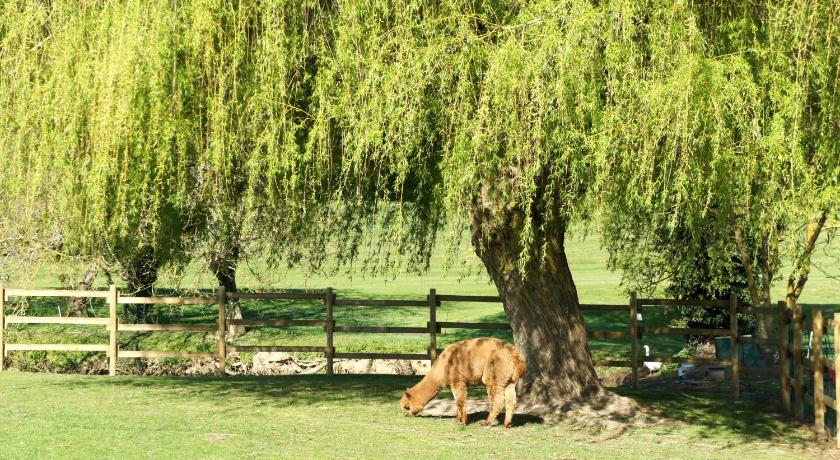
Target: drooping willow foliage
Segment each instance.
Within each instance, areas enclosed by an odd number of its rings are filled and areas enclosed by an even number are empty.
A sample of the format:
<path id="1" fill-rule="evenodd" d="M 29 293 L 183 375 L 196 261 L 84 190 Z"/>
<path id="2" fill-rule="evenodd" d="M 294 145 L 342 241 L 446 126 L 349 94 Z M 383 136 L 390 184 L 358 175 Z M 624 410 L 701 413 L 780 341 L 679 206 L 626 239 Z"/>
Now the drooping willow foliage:
<path id="1" fill-rule="evenodd" d="M 163 262 L 180 257 L 195 241 L 228 232 L 227 223 L 269 245 L 275 256 L 320 265 L 328 258 L 349 265 L 365 246 L 365 268 L 424 267 L 445 222 L 459 230 L 478 196 L 491 196 L 503 216 L 522 215 L 520 265 L 541 254 L 546 229 L 603 214 L 609 248 L 619 254 L 640 246 L 646 229 L 726 225 L 735 215 L 765 229 L 837 203 L 840 112 L 838 81 L 840 6 L 836 1 L 813 0 L 691 1 L 680 0 L 530 1 L 235 1 L 231 0 L 107 1 L 51 1 L 3 0 L 0 21 L 0 184 L 9 199 L 2 204 L 6 233 L 42 230 L 61 233 L 70 252 L 93 254 L 151 246 Z"/>
<path id="2" fill-rule="evenodd" d="M 164 263 L 180 256 L 197 235 L 224 236 L 226 225 L 246 218 L 247 205 L 255 195 L 277 198 L 259 183 L 271 174 L 282 176 L 288 164 L 277 164 L 299 136 L 294 130 L 304 122 L 290 101 L 305 100 L 298 88 L 304 81 L 294 74 L 307 50 L 294 43 L 305 34 L 306 24 L 297 8 L 290 6 L 257 13 L 258 5 L 240 8 L 221 2 L 21 2 L 3 2 L 2 38 L 4 123 L 9 128 L 2 140 L 4 176 L 10 194 L 26 200 L 24 207 L 12 199 L 8 215 L 16 217 L 16 226 L 62 233 L 69 253 L 131 255 L 145 248 L 154 248 L 154 257 Z M 268 163 L 257 156 L 272 156 Z"/>
<path id="3" fill-rule="evenodd" d="M 703 2 L 685 22 L 697 28 L 704 53 L 672 51 L 670 68 L 653 68 L 638 97 L 625 99 L 629 104 L 615 113 L 621 117 L 612 124 L 625 127 L 610 147 L 624 151 L 619 156 L 630 160 L 636 150 L 636 164 L 623 163 L 623 171 L 610 174 L 630 178 L 606 195 L 608 215 L 604 222 L 613 263 L 641 278 L 653 281 L 682 254 L 693 253 L 689 260 L 708 259 L 711 285 L 706 287 L 709 291 L 727 290 L 742 268 L 735 260 L 734 232 L 737 227 L 752 244 L 753 258 L 765 260 L 768 267 L 776 266 L 779 248 L 771 242 L 786 239 L 791 253 L 798 254 L 805 225 L 823 210 L 836 219 L 840 205 L 840 31 L 840 6 L 839 2 L 787 1 L 779 2 Z"/>
<path id="4" fill-rule="evenodd" d="M 3 186 L 11 198 L 4 213 L 11 223 L 20 218 L 23 224 L 42 223 L 23 230 L 58 232 L 72 251 L 131 253 L 152 246 L 164 257 L 177 251 L 191 194 L 189 177 L 195 173 L 197 147 L 189 98 L 190 84 L 171 78 L 175 51 L 170 45 L 176 18 L 155 13 L 162 4 L 101 2 L 3 2 L 2 23 L 2 115 L 5 131 L 0 141 L 2 152 Z"/>

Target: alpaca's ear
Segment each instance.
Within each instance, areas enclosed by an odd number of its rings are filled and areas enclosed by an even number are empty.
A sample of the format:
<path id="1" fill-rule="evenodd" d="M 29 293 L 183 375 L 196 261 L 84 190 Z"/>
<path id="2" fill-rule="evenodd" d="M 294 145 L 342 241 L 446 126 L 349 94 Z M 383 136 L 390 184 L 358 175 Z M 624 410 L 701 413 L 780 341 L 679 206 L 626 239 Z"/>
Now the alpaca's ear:
<path id="1" fill-rule="evenodd" d="M 410 396 L 410 388 L 406 388 L 405 390 L 405 394 L 406 396 Z"/>

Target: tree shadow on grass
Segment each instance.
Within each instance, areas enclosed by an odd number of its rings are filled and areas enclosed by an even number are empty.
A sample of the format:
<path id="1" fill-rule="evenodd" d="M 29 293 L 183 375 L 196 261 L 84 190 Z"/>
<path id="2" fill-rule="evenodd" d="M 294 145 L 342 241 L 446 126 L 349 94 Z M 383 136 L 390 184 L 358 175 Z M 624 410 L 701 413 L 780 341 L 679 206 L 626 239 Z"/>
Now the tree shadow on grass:
<path id="1" fill-rule="evenodd" d="M 734 435 L 744 442 L 761 441 L 800 445 L 813 445 L 814 437 L 807 429 L 790 429 L 801 425 L 780 415 L 778 404 L 774 401 L 763 398 L 750 399 L 746 398 L 734 399 L 728 395 L 705 391 L 694 391 L 686 392 L 673 389 L 643 389 L 615 388 L 615 392 L 634 399 L 642 405 L 647 412 L 666 421 L 664 426 L 667 431 L 678 431 L 680 424 L 699 427 L 698 439 L 727 439 Z"/>
<path id="2" fill-rule="evenodd" d="M 299 405 L 303 406 L 332 405 L 339 403 L 360 403 L 393 404 L 395 409 L 399 409 L 399 400 L 404 390 L 416 384 L 422 377 L 416 376 L 366 375 L 260 376 L 191 377 L 179 376 L 131 376 L 103 377 L 62 375 L 52 376 L 41 383 L 58 387 L 63 391 L 71 392 L 77 389 L 125 388 L 152 392 L 163 397 L 197 397 L 223 401 L 231 397 L 237 405 L 246 404 L 261 405 L 271 401 L 291 406 Z M 484 419 L 488 416 L 486 396 L 483 387 L 476 386 L 470 389 L 471 398 L 467 407 L 474 411 L 470 420 Z M 449 391 L 445 389 L 429 406 L 438 408 L 433 416 L 446 418 L 454 416 L 454 401 Z M 523 417 L 523 423 L 543 422 L 541 418 L 517 413 Z"/>
<path id="3" fill-rule="evenodd" d="M 543 424 L 545 419 L 536 415 L 528 414 L 516 413 L 513 418 L 510 427 L 514 428 L 528 425 Z M 476 412 L 468 413 L 468 426 L 476 423 L 483 424 L 489 415 L 489 411 L 480 411 Z M 420 414 L 419 417 L 446 420 L 456 423 L 454 414 L 452 415 L 428 415 Z M 503 423 L 505 415 L 502 413 L 497 418 L 498 426 Z"/>
<path id="4" fill-rule="evenodd" d="M 535 415 L 529 414 L 515 413 L 510 426 L 515 427 L 538 424 L 544 424 L 544 418 Z M 483 423 L 487 418 L 490 412 L 484 411 L 480 411 L 468 414 L 468 424 L 479 422 Z M 497 423 L 502 424 L 504 420 L 504 414 L 502 413 L 497 418 Z"/>
<path id="5" fill-rule="evenodd" d="M 446 391 L 429 403 L 419 417 L 442 419 L 448 419 L 455 422 L 456 406 L 453 398 Z M 489 414 L 489 400 L 478 397 L 471 397 L 468 401 L 466 406 L 468 413 L 468 425 L 479 422 L 483 424 Z M 511 426 L 514 427 L 535 424 L 543 424 L 544 420 L 542 417 L 517 411 L 513 418 Z M 500 413 L 496 420 L 501 424 L 504 419 L 504 413 Z M 476 396 L 474 391 L 470 391 L 471 396 Z"/>
<path id="6" fill-rule="evenodd" d="M 420 376 L 360 375 L 308 376 L 296 375 L 292 376 L 250 376 L 198 377 L 148 376 L 134 377 L 98 378 L 74 376 L 69 383 L 64 379 L 48 382 L 60 387 L 62 391 L 88 387 L 94 390 L 104 387 L 120 387 L 151 392 L 163 398 L 203 398 L 209 401 L 226 401 L 226 405 L 235 405 L 237 409 L 258 408 L 267 404 L 274 406 L 331 407 L 358 404 L 378 404 L 393 405 L 394 410 L 402 412 L 399 403 L 403 391 L 420 381 Z M 451 393 L 445 389 L 420 416 L 454 420 L 455 406 Z M 479 385 L 470 389 L 469 413 L 469 424 L 487 419 L 489 407 L 484 388 Z M 531 414 L 515 413 L 512 427 L 534 424 L 543 424 L 543 418 Z M 502 423 L 504 415 L 500 414 L 498 421 Z"/>

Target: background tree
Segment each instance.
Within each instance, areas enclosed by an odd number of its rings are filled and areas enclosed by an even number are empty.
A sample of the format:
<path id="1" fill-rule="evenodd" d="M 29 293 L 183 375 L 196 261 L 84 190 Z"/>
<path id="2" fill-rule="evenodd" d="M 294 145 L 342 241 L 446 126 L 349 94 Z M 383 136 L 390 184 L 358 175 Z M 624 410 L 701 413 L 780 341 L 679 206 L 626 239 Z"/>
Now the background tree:
<path id="1" fill-rule="evenodd" d="M 614 265 L 622 267 L 631 279 L 648 278 L 649 268 L 638 254 L 651 254 L 660 264 L 660 273 L 678 271 L 682 263 L 673 253 L 706 254 L 711 260 L 712 286 L 729 284 L 735 272 L 743 272 L 752 305 L 771 304 L 771 290 L 785 255 L 791 260 L 787 301 L 789 308 L 797 301 L 807 280 L 811 257 L 829 215 L 837 216 L 840 150 L 836 141 L 838 133 L 838 90 L 837 5 L 823 2 L 772 2 L 757 8 L 751 2 L 713 2 L 697 12 L 695 20 L 711 53 L 723 58 L 695 60 L 677 79 L 651 74 L 644 98 L 628 99 L 633 105 L 615 113 L 627 124 L 637 128 L 617 131 L 623 139 L 615 144 L 644 158 L 644 151 L 656 152 L 655 161 L 624 166 L 629 182 L 614 188 L 604 229 Z M 758 334 L 765 339 L 772 333 L 772 316 L 760 316 Z M 660 106 L 660 111 L 647 116 L 638 104 Z M 630 168 L 642 168 L 643 175 Z"/>
<path id="2" fill-rule="evenodd" d="M 141 4 L 58 2 L 49 5 L 27 2 L 3 2 L 3 51 L 4 70 L 0 90 L 7 108 L 3 111 L 9 128 L 2 140 L 2 165 L 12 200 L 25 220 L 39 221 L 44 228 L 57 228 L 67 254 L 103 258 L 128 284 L 129 290 L 139 295 L 150 295 L 160 267 L 182 254 L 182 232 L 191 225 L 187 221 L 190 202 L 188 174 L 194 170 L 187 153 L 194 149 L 194 138 L 189 128 L 198 121 L 181 116 L 185 94 L 192 90 L 181 81 L 166 77 L 178 63 L 178 50 L 171 39 L 178 33 L 176 17 L 157 11 L 171 11 L 169 2 L 149 2 Z M 138 305 L 130 312 L 136 321 L 146 321 L 147 307 Z M 19 205 L 34 202 L 44 205 L 29 207 Z"/>
<path id="3" fill-rule="evenodd" d="M 285 205 L 287 186 L 301 180 L 300 173 L 288 170 L 302 151 L 306 130 L 311 124 L 307 106 L 312 94 L 314 42 L 320 32 L 316 22 L 318 4 L 262 4 L 258 2 L 193 2 L 181 7 L 183 17 L 191 21 L 188 57 L 183 73 L 193 83 L 195 104 L 199 111 L 201 144 L 196 153 L 201 174 L 194 178 L 199 224 L 196 228 L 195 242 L 197 250 L 219 283 L 232 293 L 237 290 L 236 271 L 240 261 L 251 251 L 266 256 L 258 235 L 269 236 L 273 255 L 269 255 L 270 262 L 278 263 L 287 254 L 291 260 L 300 260 L 299 252 L 304 245 L 292 243 L 287 249 L 283 243 L 287 239 L 300 241 L 304 237 L 290 230 L 287 214 L 296 210 Z M 235 318 L 242 318 L 238 302 L 233 302 L 230 310 Z M 231 328 L 233 333 L 242 332 L 237 328 Z"/>

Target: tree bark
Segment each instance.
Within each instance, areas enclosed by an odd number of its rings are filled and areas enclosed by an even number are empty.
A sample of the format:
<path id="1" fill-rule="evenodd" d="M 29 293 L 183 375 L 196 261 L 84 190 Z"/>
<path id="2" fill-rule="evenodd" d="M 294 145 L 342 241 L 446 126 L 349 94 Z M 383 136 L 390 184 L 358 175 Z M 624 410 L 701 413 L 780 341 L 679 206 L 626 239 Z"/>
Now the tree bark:
<path id="1" fill-rule="evenodd" d="M 770 281 L 773 277 L 775 268 L 772 266 L 769 253 L 759 258 L 759 270 L 763 281 L 760 285 L 753 263 L 753 254 L 737 223 L 734 223 L 734 237 L 740 260 L 745 272 L 748 289 L 752 305 L 759 307 L 770 307 Z M 774 337 L 775 319 L 774 315 L 765 313 L 757 314 L 758 323 L 756 332 L 759 338 L 766 340 Z M 769 237 L 765 236 L 762 246 L 762 251 L 770 250 L 767 240 Z M 766 347 L 763 343 L 760 348 L 766 351 Z"/>
<path id="2" fill-rule="evenodd" d="M 236 273 L 239 258 L 241 251 L 239 245 L 234 244 L 220 251 L 216 251 L 209 255 L 208 260 L 208 266 L 216 277 L 219 284 L 225 287 L 227 292 L 237 292 Z M 234 300 L 229 303 L 226 312 L 227 319 L 243 319 L 240 301 Z M 245 327 L 232 325 L 228 327 L 228 332 L 233 338 L 245 333 Z"/>
<path id="3" fill-rule="evenodd" d="M 71 304 L 68 310 L 68 316 L 85 317 L 90 316 L 90 299 L 82 298 L 76 298 L 71 301 Z M 98 265 L 92 262 L 88 267 L 82 280 L 77 287 L 78 290 L 90 290 L 97 277 L 98 271 Z"/>
<path id="4" fill-rule="evenodd" d="M 144 246 L 126 260 L 121 261 L 122 272 L 122 276 L 125 280 L 132 295 L 144 297 L 153 296 L 153 288 L 158 276 L 159 263 L 154 250 L 151 246 Z M 139 304 L 135 305 L 126 305 L 126 312 L 133 323 L 146 323 L 150 320 L 149 315 L 152 305 L 146 304 Z"/>
<path id="5" fill-rule="evenodd" d="M 477 254 L 487 269 L 497 288 L 512 328 L 515 345 L 527 360 L 527 371 L 519 386 L 519 392 L 526 403 L 557 409 L 569 403 L 585 402 L 605 393 L 594 369 L 589 350 L 587 334 L 580 311 L 578 297 L 564 250 L 564 238 L 565 226 L 557 226 L 552 235 L 546 235 L 547 252 L 545 260 L 541 262 L 535 253 L 524 274 L 517 264 L 521 252 L 516 223 L 522 216 L 507 210 L 508 218 L 504 223 L 496 224 L 487 210 L 476 206 L 472 211 L 472 241 Z"/>

